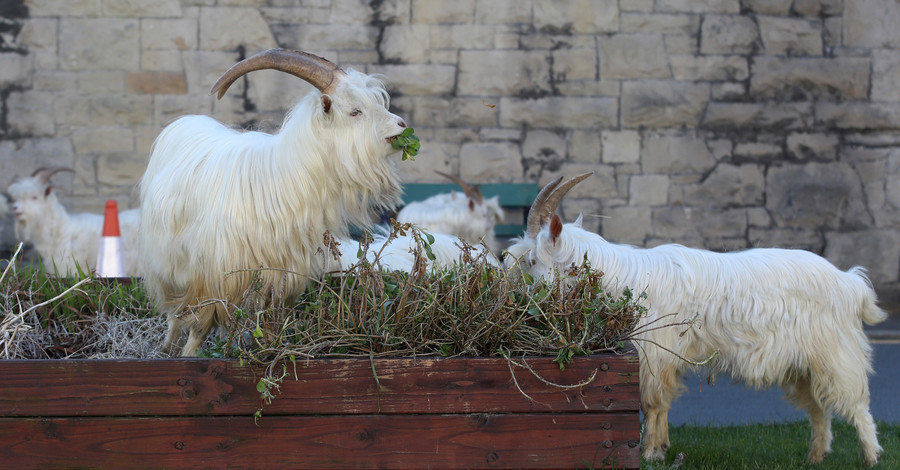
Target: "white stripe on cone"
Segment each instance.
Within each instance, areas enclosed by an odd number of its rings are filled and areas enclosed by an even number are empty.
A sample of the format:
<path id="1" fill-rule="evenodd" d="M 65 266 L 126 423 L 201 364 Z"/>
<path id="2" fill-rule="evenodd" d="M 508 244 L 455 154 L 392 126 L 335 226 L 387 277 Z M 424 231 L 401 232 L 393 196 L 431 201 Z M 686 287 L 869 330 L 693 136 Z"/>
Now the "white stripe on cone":
<path id="1" fill-rule="evenodd" d="M 128 277 L 125 272 L 121 246 L 117 205 L 114 200 L 108 200 L 106 203 L 104 224 L 97 264 L 97 277 L 112 278 Z"/>

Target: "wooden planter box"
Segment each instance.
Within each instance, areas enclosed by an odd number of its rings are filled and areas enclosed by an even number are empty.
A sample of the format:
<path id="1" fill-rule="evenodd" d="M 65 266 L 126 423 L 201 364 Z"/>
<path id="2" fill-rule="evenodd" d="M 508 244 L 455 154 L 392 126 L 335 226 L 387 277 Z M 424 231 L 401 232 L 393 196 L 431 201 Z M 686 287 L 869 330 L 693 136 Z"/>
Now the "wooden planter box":
<path id="1" fill-rule="evenodd" d="M 252 416 L 262 403 L 256 387 L 263 370 L 230 360 L 190 359 L 131 360 L 0 360 L 0 468 L 267 468 L 639 468 L 639 407 L 637 355 L 633 353 L 577 357 L 563 372 L 547 357 L 525 359 L 531 370 L 510 364 L 504 358 L 471 358 L 319 359 L 296 363 L 296 381 L 292 364 L 273 403 L 266 405 L 257 423 Z M 564 388 L 546 384 L 574 385 L 593 379 L 583 386 Z"/>

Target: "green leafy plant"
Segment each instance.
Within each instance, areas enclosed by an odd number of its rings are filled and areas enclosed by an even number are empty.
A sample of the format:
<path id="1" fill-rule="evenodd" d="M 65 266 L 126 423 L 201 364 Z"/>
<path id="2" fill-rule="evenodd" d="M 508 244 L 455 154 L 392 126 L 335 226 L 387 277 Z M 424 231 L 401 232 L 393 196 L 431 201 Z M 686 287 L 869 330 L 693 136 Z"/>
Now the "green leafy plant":
<path id="1" fill-rule="evenodd" d="M 408 126 L 401 134 L 392 139 L 392 145 L 395 150 L 402 150 L 402 160 L 413 159 L 417 155 L 420 148 L 420 142 L 418 137 L 414 133 L 414 129 Z"/>

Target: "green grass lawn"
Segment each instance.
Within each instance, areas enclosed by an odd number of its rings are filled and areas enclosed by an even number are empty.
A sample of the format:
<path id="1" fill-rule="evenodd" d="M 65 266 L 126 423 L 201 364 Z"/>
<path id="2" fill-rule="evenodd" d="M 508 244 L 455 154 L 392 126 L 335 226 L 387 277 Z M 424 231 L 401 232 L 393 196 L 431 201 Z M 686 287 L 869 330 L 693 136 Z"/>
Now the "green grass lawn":
<path id="1" fill-rule="evenodd" d="M 792 469 L 837 470 L 863 468 L 855 430 L 845 422 L 834 419 L 833 424 L 834 440 L 832 446 L 832 453 L 821 463 L 813 465 L 806 461 L 808 442 L 811 431 L 808 422 L 803 421 L 792 423 L 766 424 L 720 427 L 687 425 L 670 428 L 671 447 L 668 452 L 664 463 L 650 463 L 643 460 L 641 469 L 669 469 L 678 453 L 683 452 L 685 456 L 684 462 L 678 469 Z M 874 469 L 900 469 L 900 425 L 878 422 L 879 441 L 884 450 L 878 465 Z"/>

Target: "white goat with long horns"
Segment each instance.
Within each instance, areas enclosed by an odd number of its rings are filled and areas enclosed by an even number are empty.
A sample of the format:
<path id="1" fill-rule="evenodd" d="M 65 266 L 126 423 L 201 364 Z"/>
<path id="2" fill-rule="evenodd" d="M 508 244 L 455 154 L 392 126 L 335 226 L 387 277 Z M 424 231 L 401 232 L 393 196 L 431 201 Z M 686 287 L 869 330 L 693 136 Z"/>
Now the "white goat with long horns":
<path id="1" fill-rule="evenodd" d="M 492 251 L 496 251 L 498 246 L 494 231 L 495 225 L 503 220 L 503 213 L 498 196 L 485 199 L 477 186 L 470 185 L 456 176 L 436 171 L 440 175 L 456 183 L 463 190 L 465 197 L 455 192 L 438 194 L 423 200 L 409 203 L 398 212 L 396 220 L 402 223 L 412 223 L 427 231 L 456 235 L 471 244 L 485 243 Z"/>
<path id="2" fill-rule="evenodd" d="M 164 347 L 171 350 L 186 328 L 190 332 L 180 354 L 192 356 L 212 328 L 229 323 L 229 303 L 240 300 L 254 282 L 260 298 L 278 297 L 289 300 L 301 292 L 310 276 L 319 276 L 323 267 L 315 255 L 326 230 L 341 236 L 347 234 L 350 224 L 368 228 L 375 214 L 398 205 L 401 188 L 398 173 L 388 155 L 395 152 L 390 143 L 407 127 L 404 120 L 388 111 L 389 97 L 381 80 L 353 70 L 345 71 L 323 58 L 299 51 L 272 49 L 247 58 L 226 71 L 211 90 L 221 98 L 232 83 L 245 74 L 259 69 L 274 69 L 297 76 L 316 87 L 291 109 L 277 134 L 235 131 L 207 116 L 184 116 L 166 127 L 154 142 L 148 167 L 141 183 L 142 227 L 141 242 L 145 284 L 158 309 L 166 313 L 169 325 Z"/>
<path id="3" fill-rule="evenodd" d="M 14 225 L 16 238 L 20 241 L 32 243 L 48 269 L 55 269 L 63 275 L 76 273 L 76 266 L 87 272 L 95 269 L 100 246 L 104 216 L 100 214 L 84 213 L 69 214 L 58 198 L 49 181 L 54 174 L 61 171 L 74 171 L 63 167 L 37 169 L 30 177 L 19 178 L 10 185 L 7 191 L 13 201 Z M 141 276 L 140 261 L 135 247 L 140 216 L 140 209 L 132 209 L 119 213 L 123 262 L 127 275 Z"/>
<path id="4" fill-rule="evenodd" d="M 861 323 L 875 324 L 886 319 L 887 314 L 876 305 L 876 295 L 861 266 L 842 272 L 823 258 L 804 250 L 754 249 L 731 253 L 718 253 L 671 244 L 648 249 L 610 243 L 598 235 L 582 229 L 579 222 L 563 225 L 554 212 L 560 196 L 553 191 L 560 179 L 545 186 L 530 212 L 527 233 L 515 251 L 522 256 L 517 262 L 536 276 L 549 277 L 565 272 L 565 268 L 587 260 L 592 268 L 602 271 L 606 288 L 620 294 L 626 287 L 647 293 L 648 313 L 639 320 L 636 337 L 640 359 L 640 382 L 642 409 L 644 413 L 643 455 L 650 460 L 663 459 L 669 444 L 667 413 L 682 389 L 681 374 L 693 364 L 714 356 L 707 365 L 712 373 L 727 373 L 735 380 L 757 388 L 779 385 L 790 400 L 808 413 L 813 428 L 808 461 L 819 462 L 831 451 L 831 415 L 836 412 L 856 428 L 864 464 L 875 465 L 881 452 L 869 406 L 868 373 L 872 373 L 871 360 L 872 350 Z"/>

